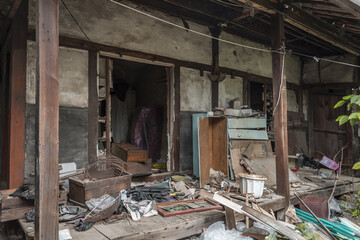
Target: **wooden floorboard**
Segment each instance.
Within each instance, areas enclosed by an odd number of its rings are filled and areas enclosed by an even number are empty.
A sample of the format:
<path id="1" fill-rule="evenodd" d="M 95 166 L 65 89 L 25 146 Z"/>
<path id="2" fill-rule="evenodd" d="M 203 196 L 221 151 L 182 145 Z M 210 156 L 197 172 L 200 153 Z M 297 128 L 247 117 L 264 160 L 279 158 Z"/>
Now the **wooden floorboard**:
<path id="1" fill-rule="evenodd" d="M 59 226 L 60 229 L 68 228 L 74 240 L 80 239 L 93 240 L 112 239 L 110 240 L 121 239 L 179 239 L 202 233 L 203 228 L 209 227 L 213 223 L 219 221 L 225 221 L 225 212 L 218 210 L 209 211 L 175 216 L 165 218 L 159 215 L 142 219 L 136 222 L 129 219 L 121 220 L 114 223 L 108 223 L 98 222 L 89 230 L 85 232 L 77 232 L 74 228 L 72 224 L 67 224 L 61 223 Z M 331 194 L 333 184 L 333 180 L 327 180 L 323 183 L 312 183 L 308 180 L 301 184 L 311 188 L 302 187 L 306 190 L 296 190 L 301 197 L 308 195 L 313 195 L 327 197 Z M 353 178 L 343 176 L 339 182 L 335 192 L 335 196 L 343 194 L 351 191 L 360 189 L 360 178 Z M 258 204 L 267 211 L 271 209 L 275 212 L 284 208 L 285 204 L 285 198 L 272 193 L 271 197 Z M 24 219 L 20 219 L 20 224 L 26 233 L 27 239 L 33 239 L 34 233 L 34 227 L 33 223 L 26 223 Z M 292 204 L 297 204 L 297 200 L 293 195 L 293 190 L 290 198 Z M 236 214 L 236 221 L 243 221 L 245 216 Z M 301 175 L 300 178 L 303 179 L 306 175 Z M 297 189 L 292 187 L 292 190 Z M 232 200 L 235 202 L 238 200 Z"/>

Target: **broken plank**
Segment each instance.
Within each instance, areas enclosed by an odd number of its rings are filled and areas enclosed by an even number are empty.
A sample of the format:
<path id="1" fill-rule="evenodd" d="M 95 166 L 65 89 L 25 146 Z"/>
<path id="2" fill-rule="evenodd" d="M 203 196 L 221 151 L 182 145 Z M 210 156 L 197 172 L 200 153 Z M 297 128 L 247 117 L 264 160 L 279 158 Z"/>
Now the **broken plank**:
<path id="1" fill-rule="evenodd" d="M 325 182 L 325 181 L 319 178 L 315 177 L 310 177 L 309 176 L 305 177 L 305 178 L 313 182 Z"/>
<path id="2" fill-rule="evenodd" d="M 250 160 L 250 159 L 243 158 L 242 160 L 245 164 L 247 166 L 256 174 L 265 176 L 267 178 L 266 183 L 269 185 L 276 185 L 276 162 L 275 158 L 271 157 L 272 158 L 254 158 Z M 295 173 L 294 173 L 289 169 L 287 167 L 286 171 L 288 171 L 289 179 L 290 182 L 292 183 L 296 182 L 300 182 L 300 180 Z M 282 172 L 280 172 L 280 174 L 285 174 Z"/>
<path id="3" fill-rule="evenodd" d="M 236 229 L 236 223 L 234 210 L 233 210 L 230 208 L 226 206 L 225 207 L 226 224 L 228 228 L 228 230 L 235 229 Z"/>
<path id="4" fill-rule="evenodd" d="M 278 232 L 286 236 L 290 239 L 297 240 L 304 240 L 304 238 L 293 231 L 291 230 L 280 222 L 257 211 L 247 206 L 243 206 L 235 203 L 216 193 L 215 192 L 213 199 L 226 206 L 238 212 L 247 216 L 252 219 L 268 226 L 272 228 Z"/>
<path id="5" fill-rule="evenodd" d="M 243 154 L 245 156 L 249 159 L 252 158 L 250 157 L 253 152 L 254 148 L 254 144 L 252 143 L 251 142 Z"/>
<path id="6" fill-rule="evenodd" d="M 245 173 L 247 172 L 244 166 L 243 167 L 240 163 L 241 156 L 240 149 L 230 149 L 230 155 L 231 165 L 235 178 L 239 178 L 239 174 L 241 173 Z"/>

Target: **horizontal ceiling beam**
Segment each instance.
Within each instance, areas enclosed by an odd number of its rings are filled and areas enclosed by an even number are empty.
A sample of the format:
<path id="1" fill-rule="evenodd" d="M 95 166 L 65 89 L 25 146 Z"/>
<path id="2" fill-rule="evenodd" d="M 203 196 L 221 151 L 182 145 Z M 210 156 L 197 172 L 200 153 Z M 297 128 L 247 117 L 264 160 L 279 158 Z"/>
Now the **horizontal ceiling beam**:
<path id="1" fill-rule="evenodd" d="M 346 34 L 343 29 L 338 28 L 325 22 L 306 11 L 295 5 L 292 5 L 284 9 L 285 21 L 295 26 L 304 31 L 309 33 L 342 49 L 354 55 L 359 56 L 360 54 L 360 44 L 359 40 L 352 37 Z"/>
<path id="2" fill-rule="evenodd" d="M 346 34 L 343 29 L 338 28 L 326 22 L 306 11 L 298 6 L 291 4 L 287 5 L 285 4 L 281 7 L 267 0 L 251 0 L 254 7 L 260 10 L 267 9 L 263 11 L 270 13 L 269 12 L 270 9 L 274 12 L 279 12 L 285 16 L 285 21 L 300 29 L 336 46 L 354 55 L 359 56 L 360 54 L 360 41 Z M 244 3 L 249 0 L 230 0 L 233 2 Z"/>
<path id="3" fill-rule="evenodd" d="M 356 19 L 360 19 L 360 0 L 330 0 L 328 1 L 338 6 L 344 10 L 345 10 L 353 15 Z"/>

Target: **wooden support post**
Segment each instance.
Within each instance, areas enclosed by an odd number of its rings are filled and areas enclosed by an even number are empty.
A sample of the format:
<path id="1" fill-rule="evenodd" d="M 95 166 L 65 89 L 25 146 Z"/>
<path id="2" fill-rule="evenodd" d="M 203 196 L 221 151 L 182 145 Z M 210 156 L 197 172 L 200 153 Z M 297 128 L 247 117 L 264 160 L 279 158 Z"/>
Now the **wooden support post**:
<path id="1" fill-rule="evenodd" d="M 285 197 L 287 203 L 289 203 L 290 195 L 289 177 L 288 160 L 288 145 L 287 122 L 287 103 L 285 65 L 285 55 L 277 52 L 273 52 L 272 55 L 273 85 L 274 113 L 274 126 L 275 142 L 276 164 L 276 176 L 277 194 Z M 272 16 L 272 48 L 279 51 L 283 47 L 284 35 L 284 17 L 280 14 L 276 14 Z"/>
<path id="2" fill-rule="evenodd" d="M 174 158 L 173 171 L 180 171 L 180 68 L 179 66 L 175 66 L 174 71 L 174 114 L 173 133 L 173 137 L 172 141 L 173 145 L 173 154 Z"/>
<path id="3" fill-rule="evenodd" d="M 314 107 L 312 103 L 313 103 L 314 94 L 312 89 L 308 89 L 307 91 L 308 97 L 308 138 L 308 154 L 310 155 L 314 153 L 315 147 L 314 125 Z"/>
<path id="4" fill-rule="evenodd" d="M 97 69 L 98 69 L 97 64 L 97 52 L 90 50 L 88 53 L 88 111 L 88 160 L 89 164 L 95 162 L 97 157 L 98 139 L 98 116 L 99 102 L 98 98 Z"/>
<path id="5" fill-rule="evenodd" d="M 111 154 L 111 148 L 110 143 L 111 145 L 111 103 L 110 86 L 111 82 L 112 74 L 111 60 L 108 58 L 106 58 L 106 156 L 110 156 Z"/>
<path id="6" fill-rule="evenodd" d="M 219 66 L 219 41 L 215 39 L 212 39 L 212 75 L 218 76 L 218 78 L 217 79 L 212 81 L 211 83 L 212 95 L 211 107 L 213 108 L 218 107 L 219 97 L 219 92 L 218 94 L 219 88 L 220 69 Z M 221 32 L 222 31 L 220 27 L 216 26 L 217 27 L 209 28 L 209 29 L 213 37 L 217 38 L 220 36 Z"/>
<path id="7" fill-rule="evenodd" d="M 59 141 L 59 81 L 58 74 L 59 18 L 59 4 L 58 0 L 36 0 L 36 30 L 37 68 L 37 107 L 36 126 L 37 138 L 36 147 L 37 151 L 36 182 L 35 215 L 35 239 L 58 239 L 59 220 L 58 215 L 59 189 L 59 172 L 58 163 Z"/>
<path id="8" fill-rule="evenodd" d="M 24 179 L 25 142 L 25 112 L 26 90 L 26 54 L 27 48 L 28 2 L 23 0 L 16 13 L 12 24 L 11 33 L 11 39 L 12 43 L 11 48 L 10 98 L 10 111 L 9 158 L 5 160 L 9 161 L 8 176 L 8 188 L 17 188 L 23 183 Z"/>

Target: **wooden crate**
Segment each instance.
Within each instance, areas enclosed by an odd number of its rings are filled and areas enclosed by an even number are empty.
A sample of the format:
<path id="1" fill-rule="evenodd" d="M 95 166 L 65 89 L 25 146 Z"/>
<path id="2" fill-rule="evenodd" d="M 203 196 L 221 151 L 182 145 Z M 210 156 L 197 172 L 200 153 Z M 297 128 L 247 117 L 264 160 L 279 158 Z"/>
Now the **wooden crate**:
<path id="1" fill-rule="evenodd" d="M 112 151 L 111 149 L 112 154 L 127 162 L 144 162 L 148 161 L 148 151 L 146 150 L 141 149 L 135 146 L 128 143 L 113 143 L 112 146 Z"/>
<path id="2" fill-rule="evenodd" d="M 93 198 L 97 198 L 105 194 L 112 194 L 120 192 L 120 190 L 127 189 L 131 187 L 131 175 L 126 173 L 122 176 L 117 176 L 116 172 L 112 169 L 107 169 L 90 173 L 90 178 L 85 179 L 85 175 L 81 175 L 74 177 L 69 178 L 69 186 L 70 190 L 69 197 L 72 202 L 82 205 L 88 200 Z"/>
<path id="3" fill-rule="evenodd" d="M 124 162 L 124 166 L 125 170 L 131 173 L 133 177 L 141 176 L 150 175 L 152 174 L 151 165 L 151 161 L 150 159 L 146 162 Z"/>

